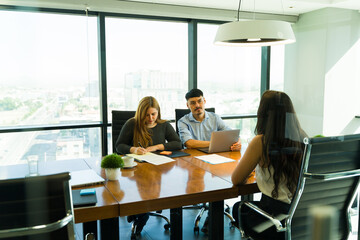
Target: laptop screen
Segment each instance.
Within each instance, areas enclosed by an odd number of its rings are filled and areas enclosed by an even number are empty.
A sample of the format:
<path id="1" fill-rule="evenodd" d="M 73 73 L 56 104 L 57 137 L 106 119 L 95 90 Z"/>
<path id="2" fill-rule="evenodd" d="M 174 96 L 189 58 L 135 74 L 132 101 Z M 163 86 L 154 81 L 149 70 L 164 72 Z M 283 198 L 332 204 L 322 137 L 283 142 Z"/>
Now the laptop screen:
<path id="1" fill-rule="evenodd" d="M 70 185 L 73 187 L 87 186 L 104 183 L 105 180 L 101 177 L 92 169 L 86 169 L 88 170 L 72 171 L 71 174 Z"/>

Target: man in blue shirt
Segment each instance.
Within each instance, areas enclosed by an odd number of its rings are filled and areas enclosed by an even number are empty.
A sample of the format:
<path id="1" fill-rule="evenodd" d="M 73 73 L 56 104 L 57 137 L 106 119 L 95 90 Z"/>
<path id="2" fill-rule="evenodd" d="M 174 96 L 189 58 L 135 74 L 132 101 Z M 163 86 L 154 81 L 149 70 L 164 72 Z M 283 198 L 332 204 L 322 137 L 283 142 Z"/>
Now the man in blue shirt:
<path id="1" fill-rule="evenodd" d="M 187 102 L 187 106 L 191 111 L 191 113 L 187 114 L 181 118 L 178 122 L 178 126 L 180 138 L 183 144 L 188 148 L 198 148 L 209 147 L 212 132 L 215 131 L 231 130 L 218 115 L 214 113 L 205 111 L 205 105 L 206 101 L 203 96 L 203 92 L 199 89 L 191 89 L 185 96 Z M 240 139 L 239 141 L 230 146 L 231 151 L 239 151 L 241 147 Z"/>
<path id="2" fill-rule="evenodd" d="M 226 125 L 220 116 L 212 112 L 207 112 L 205 109 L 205 105 L 206 101 L 203 96 L 203 92 L 199 89 L 191 89 L 185 96 L 187 103 L 187 107 L 192 111 L 188 114 L 187 114 L 177 121 L 178 126 L 180 138 L 183 144 L 188 148 L 198 148 L 209 147 L 210 144 L 211 134 L 213 131 L 217 131 L 230 130 L 231 128 Z M 239 141 L 230 146 L 231 151 L 240 151 L 241 147 L 241 143 L 239 138 Z M 205 233 L 209 232 L 208 231 L 208 217 L 207 217 L 201 230 Z"/>

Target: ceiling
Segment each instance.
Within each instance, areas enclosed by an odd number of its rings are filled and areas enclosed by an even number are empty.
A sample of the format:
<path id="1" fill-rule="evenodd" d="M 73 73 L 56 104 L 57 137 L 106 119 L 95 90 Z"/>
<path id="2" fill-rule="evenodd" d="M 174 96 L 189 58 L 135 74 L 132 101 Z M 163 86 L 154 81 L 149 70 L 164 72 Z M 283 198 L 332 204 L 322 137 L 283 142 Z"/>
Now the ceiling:
<path id="1" fill-rule="evenodd" d="M 239 0 L 0 0 L 0 5 L 11 5 L 26 6 L 51 8 L 72 9 L 84 9 L 85 6 L 94 11 L 103 11 L 120 12 L 126 8 L 133 8 L 133 12 L 138 11 L 142 12 L 141 8 L 135 9 L 139 6 L 144 6 L 149 9 L 153 7 L 161 9 L 157 11 L 167 11 L 165 9 L 177 7 L 185 10 L 196 11 L 197 8 L 200 12 L 204 8 L 211 12 L 219 9 L 236 13 L 239 4 Z M 261 13 L 298 16 L 300 14 L 328 7 L 349 9 L 356 10 L 360 10 L 360 0 L 241 0 L 241 11 L 251 13 Z"/>
<path id="2" fill-rule="evenodd" d="M 319 9 L 328 7 L 341 8 L 356 10 L 360 10 L 360 0 L 241 0 L 241 11 L 257 12 L 266 13 L 271 13 L 293 15 L 298 15 L 302 13 L 308 12 Z M 140 2 L 155 3 L 175 5 L 220 9 L 233 10 L 238 10 L 239 0 L 125 0 L 130 2 Z"/>

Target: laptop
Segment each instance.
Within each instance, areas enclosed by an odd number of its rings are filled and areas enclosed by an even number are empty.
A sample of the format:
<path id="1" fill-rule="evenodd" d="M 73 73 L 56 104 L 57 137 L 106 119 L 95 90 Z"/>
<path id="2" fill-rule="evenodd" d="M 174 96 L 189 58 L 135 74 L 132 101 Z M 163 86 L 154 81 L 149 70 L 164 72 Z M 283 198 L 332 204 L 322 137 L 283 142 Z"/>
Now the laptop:
<path id="1" fill-rule="evenodd" d="M 88 170 L 73 171 L 70 173 L 71 177 L 70 182 L 71 187 L 78 187 L 89 186 L 103 183 L 106 181 L 101 177 L 92 169 L 86 169 Z"/>
<path id="2" fill-rule="evenodd" d="M 234 130 L 218 131 L 212 132 L 211 137 L 210 144 L 208 148 L 198 148 L 198 151 L 199 150 L 206 153 L 210 153 L 223 152 L 230 151 L 230 146 L 239 140 L 240 129 L 236 129 Z"/>

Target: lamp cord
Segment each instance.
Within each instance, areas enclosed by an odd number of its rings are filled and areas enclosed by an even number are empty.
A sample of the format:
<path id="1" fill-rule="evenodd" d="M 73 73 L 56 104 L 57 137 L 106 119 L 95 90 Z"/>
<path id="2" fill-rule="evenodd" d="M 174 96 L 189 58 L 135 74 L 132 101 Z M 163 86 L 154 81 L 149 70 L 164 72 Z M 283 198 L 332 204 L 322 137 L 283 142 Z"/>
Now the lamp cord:
<path id="1" fill-rule="evenodd" d="M 237 21 L 239 21 L 240 8 L 241 4 L 241 0 L 239 0 L 238 10 L 237 15 Z"/>

